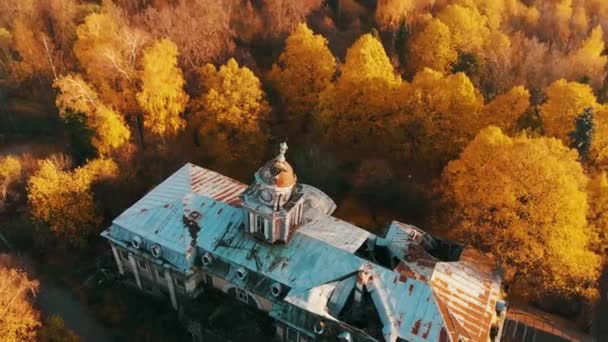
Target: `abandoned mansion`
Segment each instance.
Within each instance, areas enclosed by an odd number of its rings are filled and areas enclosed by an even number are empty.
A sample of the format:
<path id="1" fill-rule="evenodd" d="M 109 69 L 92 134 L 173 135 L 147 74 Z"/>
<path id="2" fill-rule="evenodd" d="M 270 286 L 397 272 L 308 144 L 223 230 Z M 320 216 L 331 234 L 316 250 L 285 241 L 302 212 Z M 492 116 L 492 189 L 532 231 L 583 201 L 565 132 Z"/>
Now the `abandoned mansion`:
<path id="1" fill-rule="evenodd" d="M 215 172 L 190 164 L 185 165 L 121 214 L 101 235 L 109 241 L 119 273 L 130 279 L 142 290 L 154 288 L 166 293 L 174 309 L 210 291 L 220 291 L 258 309 L 273 318 L 278 341 L 498 341 L 506 317 L 506 305 L 501 293 L 501 277 L 494 258 L 470 247 L 432 236 L 413 226 L 394 221 L 388 226 L 384 236 L 378 236 L 332 216 L 336 206 L 332 199 L 315 187 L 300 183 L 286 158 L 287 145 L 282 142 L 278 155 L 266 163 L 255 173 L 253 183 L 248 186 Z"/>

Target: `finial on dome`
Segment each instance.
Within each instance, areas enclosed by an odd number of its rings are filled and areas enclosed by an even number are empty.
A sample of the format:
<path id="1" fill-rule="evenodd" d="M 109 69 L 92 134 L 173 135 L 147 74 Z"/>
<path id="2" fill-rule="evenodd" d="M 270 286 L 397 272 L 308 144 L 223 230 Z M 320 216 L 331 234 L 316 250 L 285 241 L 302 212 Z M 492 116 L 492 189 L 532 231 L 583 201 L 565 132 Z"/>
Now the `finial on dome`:
<path id="1" fill-rule="evenodd" d="M 284 162 L 285 160 L 285 154 L 288 148 L 286 141 L 281 143 L 280 144 L 279 149 L 279 153 L 277 157 L 275 158 L 279 161 Z"/>

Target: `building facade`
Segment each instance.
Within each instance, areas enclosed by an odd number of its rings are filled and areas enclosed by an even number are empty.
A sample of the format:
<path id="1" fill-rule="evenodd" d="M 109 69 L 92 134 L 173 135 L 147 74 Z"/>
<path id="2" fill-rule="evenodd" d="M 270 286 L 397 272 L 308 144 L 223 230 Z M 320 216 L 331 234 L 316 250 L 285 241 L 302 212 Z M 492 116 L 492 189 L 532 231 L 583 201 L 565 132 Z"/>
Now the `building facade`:
<path id="1" fill-rule="evenodd" d="M 119 216 L 101 235 L 109 241 L 119 273 L 143 290 L 155 290 L 166 293 L 174 309 L 213 288 L 256 308 L 274 319 L 278 341 L 320 341 L 498 341 L 507 309 L 500 290 L 501 279 L 494 258 L 469 247 L 434 237 L 413 226 L 393 221 L 382 238 L 330 215 L 336 208 L 335 203 L 319 189 L 298 182 L 296 175 L 285 157 L 287 145 L 283 143 L 277 156 L 266 163 L 255 173 L 253 182 L 249 186 L 209 170 L 187 163 Z"/>

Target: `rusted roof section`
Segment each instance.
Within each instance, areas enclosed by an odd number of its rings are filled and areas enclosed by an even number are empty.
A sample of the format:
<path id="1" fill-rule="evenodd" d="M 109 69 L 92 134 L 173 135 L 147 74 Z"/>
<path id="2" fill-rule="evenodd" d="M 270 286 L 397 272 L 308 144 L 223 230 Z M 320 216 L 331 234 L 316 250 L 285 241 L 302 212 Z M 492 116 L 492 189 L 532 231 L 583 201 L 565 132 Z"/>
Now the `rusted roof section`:
<path id="1" fill-rule="evenodd" d="M 132 206 L 120 215 L 122 216 L 129 215 L 174 202 L 187 194 L 192 192 L 230 204 L 238 206 L 240 200 L 239 195 L 246 189 L 246 185 L 215 172 L 187 163 L 182 167 L 148 193 Z"/>
<path id="2" fill-rule="evenodd" d="M 473 341 L 485 341 L 489 335 L 497 300 L 500 298 L 500 279 L 495 258 L 490 255 L 486 255 L 470 247 L 466 247 L 457 261 L 441 261 L 431 255 L 428 250 L 436 247 L 436 243 L 431 236 L 415 227 L 397 222 L 393 222 L 389 228 L 386 237 L 404 251 L 404 256 L 394 270 L 400 274 L 399 281 L 403 282 L 410 278 L 427 282 L 431 285 L 437 305 L 445 323 L 446 329 L 452 340 L 462 339 Z"/>
<path id="3" fill-rule="evenodd" d="M 495 259 L 467 246 L 461 256 L 460 260 L 455 262 L 441 262 L 437 263 L 430 283 L 436 296 L 445 304 L 450 315 L 450 319 L 454 319 L 459 323 L 454 325 L 458 335 L 472 341 L 485 341 L 489 335 L 493 318 L 495 314 L 496 303 L 500 298 L 500 278 L 496 264 Z"/>

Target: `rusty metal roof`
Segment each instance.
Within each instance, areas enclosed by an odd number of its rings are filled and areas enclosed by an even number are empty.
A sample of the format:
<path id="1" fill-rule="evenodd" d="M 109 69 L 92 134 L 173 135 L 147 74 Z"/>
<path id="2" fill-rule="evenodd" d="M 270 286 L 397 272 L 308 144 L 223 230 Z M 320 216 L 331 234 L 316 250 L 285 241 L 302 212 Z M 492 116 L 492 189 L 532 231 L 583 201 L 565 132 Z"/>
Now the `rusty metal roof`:
<path id="1" fill-rule="evenodd" d="M 240 204 L 239 195 L 246 189 L 245 185 L 214 172 L 187 163 L 175 173 L 114 220 L 113 225 L 101 234 L 117 243 L 126 244 L 136 235 L 142 238 L 144 252 L 156 243 L 163 248 L 163 260 L 187 273 L 190 268 L 185 256 L 192 237 L 182 221 L 183 215 L 192 218 L 201 229 L 196 238 L 196 245 L 200 252 L 210 252 L 225 261 L 248 269 L 276 282 L 286 285 L 290 290 L 285 299 L 286 303 L 321 317 L 337 320 L 341 310 L 346 306 L 359 272 L 365 268 L 372 276 L 366 287 L 382 324 L 385 341 L 394 341 L 398 337 L 411 341 L 487 341 L 500 287 L 500 278 L 496 272 L 494 259 L 466 247 L 458 261 L 441 261 L 427 251 L 437 247 L 435 239 L 417 228 L 397 222 L 391 224 L 385 237 L 378 237 L 351 224 L 328 215 L 336 206 L 321 190 L 310 187 L 307 193 L 311 199 L 303 214 L 303 221 L 287 245 L 269 245 L 247 237 L 242 226 L 244 216 Z M 357 250 L 369 241 L 382 242 L 398 262 L 394 268 L 372 262 L 356 255 Z M 238 282 L 229 273 L 226 280 Z"/>

